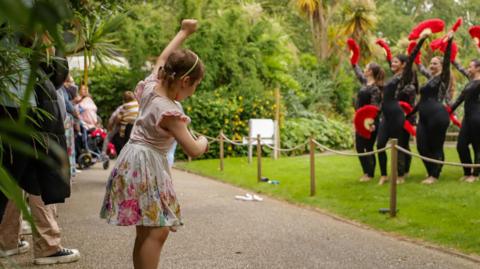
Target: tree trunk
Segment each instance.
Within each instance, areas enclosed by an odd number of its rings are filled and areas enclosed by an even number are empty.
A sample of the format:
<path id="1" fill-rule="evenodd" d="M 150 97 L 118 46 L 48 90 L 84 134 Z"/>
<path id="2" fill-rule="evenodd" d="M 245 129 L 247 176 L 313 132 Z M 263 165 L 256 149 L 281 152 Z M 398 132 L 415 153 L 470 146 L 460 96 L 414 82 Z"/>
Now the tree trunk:
<path id="1" fill-rule="evenodd" d="M 320 34 L 319 39 L 320 37 L 321 56 L 321 60 L 326 60 L 328 57 L 329 52 L 328 47 L 329 43 L 328 36 L 328 26 L 326 18 L 327 13 L 326 15 L 325 9 L 324 9 L 322 4 L 318 4 L 318 14 L 319 24 L 318 26 Z"/>
<path id="2" fill-rule="evenodd" d="M 84 53 L 84 77 L 83 82 L 82 84 L 86 86 L 88 85 L 88 68 L 89 68 L 87 60 L 88 58 L 88 52 L 85 48 Z"/>

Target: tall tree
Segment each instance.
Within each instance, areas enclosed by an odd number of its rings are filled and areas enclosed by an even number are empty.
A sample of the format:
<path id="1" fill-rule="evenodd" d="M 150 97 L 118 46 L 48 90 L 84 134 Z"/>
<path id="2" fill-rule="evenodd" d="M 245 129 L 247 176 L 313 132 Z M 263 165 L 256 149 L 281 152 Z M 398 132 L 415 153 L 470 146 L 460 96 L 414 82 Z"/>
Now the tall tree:
<path id="1" fill-rule="evenodd" d="M 333 18 L 334 12 L 338 7 L 341 1 L 337 0 L 295 0 L 296 4 L 301 11 L 307 16 L 309 21 L 314 45 L 315 53 L 318 59 L 322 61 L 328 59 L 332 53 L 332 47 L 329 43 L 329 34 L 328 30 Z"/>
<path id="2" fill-rule="evenodd" d="M 362 61 L 368 61 L 372 53 L 372 42 L 373 32 L 376 26 L 377 20 L 375 3 L 371 0 L 354 0 L 344 5 L 342 12 L 343 21 L 341 23 L 342 34 L 351 37 L 357 41 L 361 48 L 362 56 Z"/>
<path id="3" fill-rule="evenodd" d="M 75 54 L 79 52 L 83 52 L 84 60 L 84 72 L 83 85 L 88 85 L 88 76 L 89 70 L 92 66 L 92 57 L 95 57 L 95 60 L 102 64 L 109 58 L 115 58 L 121 49 L 116 46 L 117 40 L 115 37 L 115 33 L 121 26 L 124 21 L 124 15 L 118 15 L 106 19 L 102 19 L 97 16 L 85 16 L 77 13 L 77 17 L 74 21 L 75 27 L 73 31 L 77 39 L 72 49 L 67 52 L 69 54 Z"/>

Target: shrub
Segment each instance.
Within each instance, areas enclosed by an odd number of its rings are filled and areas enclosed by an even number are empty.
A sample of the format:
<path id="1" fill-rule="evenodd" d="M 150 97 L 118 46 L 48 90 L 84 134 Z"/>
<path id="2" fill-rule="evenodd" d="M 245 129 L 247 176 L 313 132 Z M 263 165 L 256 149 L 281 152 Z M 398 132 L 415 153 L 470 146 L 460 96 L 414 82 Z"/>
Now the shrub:
<path id="1" fill-rule="evenodd" d="M 320 116 L 318 119 L 298 118 L 286 119 L 281 129 L 281 148 L 292 148 L 298 145 L 306 142 L 309 138 L 311 136 L 321 144 L 336 149 L 348 149 L 353 147 L 353 132 L 351 126 L 339 121 Z M 292 154 L 304 154 L 308 152 L 308 145 L 303 148 L 292 152 Z"/>

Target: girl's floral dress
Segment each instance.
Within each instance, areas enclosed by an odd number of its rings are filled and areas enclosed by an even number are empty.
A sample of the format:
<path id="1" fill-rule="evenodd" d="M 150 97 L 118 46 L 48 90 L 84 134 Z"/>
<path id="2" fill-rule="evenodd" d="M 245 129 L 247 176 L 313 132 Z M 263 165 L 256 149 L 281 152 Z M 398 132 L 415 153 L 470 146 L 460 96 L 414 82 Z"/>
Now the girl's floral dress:
<path id="1" fill-rule="evenodd" d="M 116 164 L 111 173 L 107 183 L 105 196 L 100 215 L 111 224 L 124 226 L 129 225 L 154 226 L 181 226 L 180 209 L 173 186 L 169 167 L 166 156 L 174 141 L 174 137 L 159 125 L 164 117 L 174 117 L 181 121 L 190 122 L 189 118 L 183 114 L 175 102 L 166 97 L 158 95 L 154 90 L 158 82 L 156 73 L 153 73 L 139 84 L 142 88 L 136 91 L 140 100 L 140 110 L 129 141 L 119 154 Z"/>

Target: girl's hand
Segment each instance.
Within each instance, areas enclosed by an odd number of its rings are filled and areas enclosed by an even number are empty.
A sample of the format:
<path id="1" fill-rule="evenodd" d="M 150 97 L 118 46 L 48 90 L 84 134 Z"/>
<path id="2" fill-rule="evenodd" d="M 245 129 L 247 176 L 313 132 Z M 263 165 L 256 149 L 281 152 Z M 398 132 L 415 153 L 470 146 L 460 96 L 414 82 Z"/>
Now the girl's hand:
<path id="1" fill-rule="evenodd" d="M 186 19 L 182 21 L 181 26 L 181 30 L 185 32 L 189 35 L 193 33 L 197 30 L 198 23 L 197 20 L 191 19 Z"/>
<path id="2" fill-rule="evenodd" d="M 204 153 L 205 152 L 209 151 L 208 150 L 208 140 L 205 138 L 207 137 L 201 136 L 197 139 L 198 142 L 202 144 L 202 145 L 205 149 Z"/>

